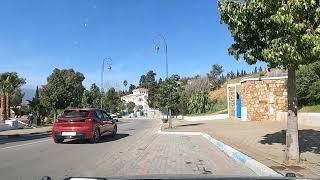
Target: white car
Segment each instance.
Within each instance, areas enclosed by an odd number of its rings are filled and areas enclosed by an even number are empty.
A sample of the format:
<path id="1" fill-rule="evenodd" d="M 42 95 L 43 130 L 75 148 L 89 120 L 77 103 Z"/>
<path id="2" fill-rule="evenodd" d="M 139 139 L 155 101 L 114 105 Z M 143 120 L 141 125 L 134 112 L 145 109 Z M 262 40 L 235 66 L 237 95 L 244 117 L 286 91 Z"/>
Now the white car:
<path id="1" fill-rule="evenodd" d="M 115 120 L 116 120 L 117 123 L 118 121 L 118 116 L 115 114 L 110 114 L 110 117 Z"/>

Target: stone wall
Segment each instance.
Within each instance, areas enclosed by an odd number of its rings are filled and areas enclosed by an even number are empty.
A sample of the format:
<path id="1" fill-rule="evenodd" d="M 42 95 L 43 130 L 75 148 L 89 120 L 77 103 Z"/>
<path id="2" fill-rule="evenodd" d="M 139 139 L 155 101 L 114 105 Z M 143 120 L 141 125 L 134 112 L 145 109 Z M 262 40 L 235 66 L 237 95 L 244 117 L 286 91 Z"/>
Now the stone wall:
<path id="1" fill-rule="evenodd" d="M 235 116 L 235 86 L 232 86 L 228 87 L 228 93 L 227 91 L 229 99 L 228 100 L 229 105 L 229 109 L 228 109 L 230 117 L 234 118 Z"/>
<path id="2" fill-rule="evenodd" d="M 277 112 L 287 112 L 287 80 L 282 78 L 283 79 L 266 79 L 260 80 L 256 79 L 246 80 L 241 83 L 241 91 L 242 107 L 245 107 L 247 110 L 247 115 L 246 119 L 249 121 L 261 121 L 268 120 L 275 121 Z"/>

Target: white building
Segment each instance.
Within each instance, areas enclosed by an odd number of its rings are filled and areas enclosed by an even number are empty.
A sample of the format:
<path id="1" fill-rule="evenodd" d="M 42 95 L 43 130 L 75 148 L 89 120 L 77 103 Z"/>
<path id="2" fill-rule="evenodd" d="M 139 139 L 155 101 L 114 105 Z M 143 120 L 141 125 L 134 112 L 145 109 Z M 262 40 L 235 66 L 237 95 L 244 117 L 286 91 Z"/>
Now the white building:
<path id="1" fill-rule="evenodd" d="M 120 97 L 122 98 L 120 99 L 125 101 L 125 103 L 134 102 L 136 106 L 142 105 L 144 110 L 148 110 L 149 109 L 148 102 L 148 89 L 142 88 L 138 88 L 134 90 L 133 89 L 133 94 L 131 94 L 124 96 Z"/>

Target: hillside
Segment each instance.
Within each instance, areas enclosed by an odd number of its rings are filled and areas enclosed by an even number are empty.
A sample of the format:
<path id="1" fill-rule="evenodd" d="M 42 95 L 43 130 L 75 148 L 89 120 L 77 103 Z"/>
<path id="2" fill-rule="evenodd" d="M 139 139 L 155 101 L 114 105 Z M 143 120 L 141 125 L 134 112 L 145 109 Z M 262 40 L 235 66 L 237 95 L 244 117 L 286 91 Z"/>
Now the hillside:
<path id="1" fill-rule="evenodd" d="M 259 73 L 255 73 L 257 74 L 251 74 L 243 77 L 239 77 L 237 78 L 228 80 L 228 81 L 221 85 L 221 87 L 215 90 L 209 92 L 209 98 L 211 99 L 226 100 L 227 96 L 227 84 L 231 84 L 239 82 L 243 79 L 251 78 L 255 78 L 259 77 Z M 262 72 L 262 75 L 266 74 L 268 76 L 270 75 L 266 73 L 268 72 Z"/>

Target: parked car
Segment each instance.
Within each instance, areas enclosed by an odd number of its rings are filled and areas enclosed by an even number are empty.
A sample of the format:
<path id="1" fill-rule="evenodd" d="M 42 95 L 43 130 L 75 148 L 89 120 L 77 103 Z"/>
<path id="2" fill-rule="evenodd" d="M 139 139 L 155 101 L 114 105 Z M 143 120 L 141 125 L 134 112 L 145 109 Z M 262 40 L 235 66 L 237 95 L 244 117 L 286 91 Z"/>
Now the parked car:
<path id="1" fill-rule="evenodd" d="M 117 123 L 118 121 L 118 116 L 115 114 L 110 114 L 111 118 L 115 120 Z"/>
<path id="2" fill-rule="evenodd" d="M 96 143 L 100 140 L 101 136 L 107 135 L 111 135 L 115 138 L 117 131 L 117 126 L 116 121 L 109 116 L 105 111 L 98 109 L 91 108 L 93 109 L 74 109 L 66 110 L 54 123 L 52 131 L 52 135 L 54 142 L 58 143 L 62 143 L 66 139 L 81 139 L 88 140 L 92 143 Z"/>
<path id="3" fill-rule="evenodd" d="M 122 114 L 120 113 L 116 113 L 116 114 L 118 118 L 122 118 Z"/>

